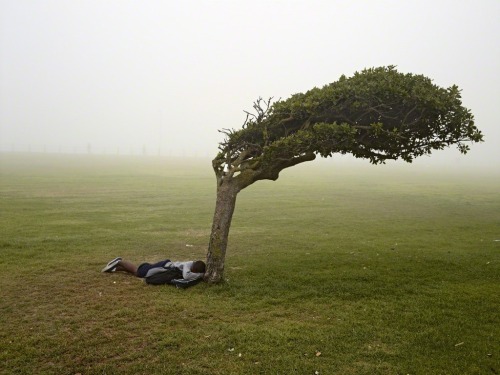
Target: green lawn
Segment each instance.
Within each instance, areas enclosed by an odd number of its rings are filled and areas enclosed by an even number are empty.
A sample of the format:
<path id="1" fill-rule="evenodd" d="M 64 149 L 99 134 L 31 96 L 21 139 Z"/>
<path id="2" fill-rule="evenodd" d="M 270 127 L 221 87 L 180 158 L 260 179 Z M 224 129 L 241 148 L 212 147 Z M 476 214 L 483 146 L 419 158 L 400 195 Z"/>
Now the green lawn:
<path id="1" fill-rule="evenodd" d="M 186 161 L 139 157 L 0 154 L 0 374 L 434 374 L 500 374 L 500 292 L 500 176 L 474 172 L 426 171 L 413 166 L 348 166 L 334 161 L 305 164 L 283 172 L 278 182 L 259 182 L 240 193 L 231 230 L 226 266 L 226 283 L 215 286 L 200 284 L 184 291 L 167 286 L 147 286 L 139 279 L 123 274 L 101 274 L 100 269 L 111 259 L 119 255 L 137 263 L 164 259 L 185 260 L 205 257 L 215 199 L 215 181 L 209 161 Z"/>

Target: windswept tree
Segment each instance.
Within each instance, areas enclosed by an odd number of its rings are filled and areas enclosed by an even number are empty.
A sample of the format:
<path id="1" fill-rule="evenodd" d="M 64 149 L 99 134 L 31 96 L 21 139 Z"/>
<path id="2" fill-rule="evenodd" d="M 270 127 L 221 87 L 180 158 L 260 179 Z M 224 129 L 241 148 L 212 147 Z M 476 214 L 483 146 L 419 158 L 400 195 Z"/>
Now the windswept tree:
<path id="1" fill-rule="evenodd" d="M 400 159 L 410 163 L 415 158 L 455 144 L 464 155 L 469 149 L 468 142 L 481 142 L 483 137 L 475 125 L 472 113 L 462 105 L 460 91 L 457 86 L 442 88 L 435 85 L 430 78 L 420 75 L 399 73 L 393 66 L 362 70 L 349 77 L 341 76 L 339 80 L 324 87 L 293 95 L 289 99 L 276 101 L 259 99 L 253 104 L 254 112 L 247 112 L 247 119 L 240 130 L 224 129 L 225 139 L 219 146 L 220 151 L 212 162 L 217 184 L 217 197 L 207 257 L 206 281 L 216 283 L 223 279 L 224 264 L 230 226 L 238 192 L 259 180 L 276 180 L 283 169 L 314 160 L 317 156 L 328 157 L 336 153 L 351 154 L 357 158 L 364 158 L 373 164 Z"/>

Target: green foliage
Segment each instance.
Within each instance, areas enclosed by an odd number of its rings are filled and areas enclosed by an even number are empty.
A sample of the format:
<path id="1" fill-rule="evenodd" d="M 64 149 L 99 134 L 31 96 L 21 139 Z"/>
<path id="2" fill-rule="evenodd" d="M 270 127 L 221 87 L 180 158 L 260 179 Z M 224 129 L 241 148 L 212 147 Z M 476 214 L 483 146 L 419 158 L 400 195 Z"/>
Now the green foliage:
<path id="1" fill-rule="evenodd" d="M 469 150 L 467 142 L 482 142 L 482 135 L 475 125 L 472 113 L 462 106 L 460 92 L 457 86 L 442 88 L 432 83 L 431 79 L 421 75 L 399 73 L 393 66 L 362 70 L 349 78 L 343 76 L 337 81 L 320 88 L 314 88 L 307 92 L 293 95 L 288 99 L 270 105 L 259 100 L 254 104 L 257 114 L 249 117 L 241 130 L 225 131 L 227 138 L 220 146 L 221 151 L 214 161 L 214 167 L 217 173 L 221 173 L 224 167 L 239 171 L 250 169 L 257 171 L 279 170 L 313 158 L 316 154 L 327 158 L 335 153 L 349 153 L 358 158 L 365 158 L 375 164 L 384 162 L 389 159 L 402 159 L 410 163 L 414 158 L 455 144 L 463 154 Z"/>

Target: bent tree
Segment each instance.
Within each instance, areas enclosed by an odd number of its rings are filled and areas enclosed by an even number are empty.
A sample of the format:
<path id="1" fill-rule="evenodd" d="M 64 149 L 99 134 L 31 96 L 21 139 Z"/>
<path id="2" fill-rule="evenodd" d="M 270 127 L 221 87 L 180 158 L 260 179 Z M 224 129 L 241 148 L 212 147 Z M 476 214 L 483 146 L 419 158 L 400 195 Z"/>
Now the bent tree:
<path id="1" fill-rule="evenodd" d="M 460 91 L 457 86 L 442 88 L 437 86 L 426 76 L 400 73 L 393 66 L 367 69 L 348 77 L 341 76 L 339 80 L 320 88 L 314 88 L 308 92 L 292 95 L 289 99 L 276 101 L 259 99 L 253 104 L 254 112 L 247 112 L 247 119 L 240 130 L 224 129 L 225 139 L 219 145 L 219 153 L 212 162 L 216 177 L 217 189 L 216 204 L 207 256 L 207 271 L 204 279 L 212 284 L 223 280 L 224 263 L 230 226 L 238 192 L 259 180 L 276 180 L 283 169 L 314 160 L 317 156 L 328 157 L 336 153 L 351 154 L 357 158 L 364 158 L 375 164 L 398 159 L 410 162 L 415 158 L 452 145 L 457 145 L 459 151 L 465 154 L 469 149 L 468 142 L 481 142 L 483 137 L 475 125 L 472 113 L 462 105 Z"/>

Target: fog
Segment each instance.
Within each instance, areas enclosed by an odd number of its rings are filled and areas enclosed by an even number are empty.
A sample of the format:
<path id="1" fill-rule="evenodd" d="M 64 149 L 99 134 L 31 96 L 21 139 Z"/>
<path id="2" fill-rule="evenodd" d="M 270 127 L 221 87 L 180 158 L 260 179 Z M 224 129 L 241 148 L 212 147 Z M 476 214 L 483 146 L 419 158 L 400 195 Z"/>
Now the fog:
<path id="1" fill-rule="evenodd" d="M 496 0 L 464 1 L 354 1 L 317 0 L 291 1 L 238 1 L 92 0 L 78 1 L 56 0 L 0 0 L 0 151 L 118 154 L 213 157 L 223 136 L 217 129 L 240 128 L 245 118 L 243 110 L 250 110 L 258 96 L 281 98 L 335 81 L 342 74 L 349 75 L 366 67 L 396 65 L 400 71 L 422 74 L 433 78 L 436 84 L 447 87 L 456 83 L 463 91 L 463 104 L 474 112 L 477 124 L 485 136 L 485 143 L 473 145 L 469 155 L 463 156 L 454 148 L 417 162 L 445 166 L 496 167 L 500 159 L 500 129 L 497 124 L 500 95 L 500 2 Z"/>

